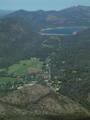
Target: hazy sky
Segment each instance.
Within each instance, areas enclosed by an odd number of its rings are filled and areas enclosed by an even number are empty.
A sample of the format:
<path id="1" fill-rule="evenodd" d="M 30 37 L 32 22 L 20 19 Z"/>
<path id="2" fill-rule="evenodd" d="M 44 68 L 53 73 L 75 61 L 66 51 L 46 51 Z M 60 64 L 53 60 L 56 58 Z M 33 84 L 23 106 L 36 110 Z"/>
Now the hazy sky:
<path id="1" fill-rule="evenodd" d="M 0 0 L 0 9 L 4 9 L 13 10 L 11 9 L 15 10 L 20 9 L 35 10 L 38 10 L 36 9 L 41 10 L 39 9 L 47 10 L 51 10 L 55 9 L 58 10 L 72 6 L 77 5 L 85 5 L 90 6 L 90 0 Z"/>

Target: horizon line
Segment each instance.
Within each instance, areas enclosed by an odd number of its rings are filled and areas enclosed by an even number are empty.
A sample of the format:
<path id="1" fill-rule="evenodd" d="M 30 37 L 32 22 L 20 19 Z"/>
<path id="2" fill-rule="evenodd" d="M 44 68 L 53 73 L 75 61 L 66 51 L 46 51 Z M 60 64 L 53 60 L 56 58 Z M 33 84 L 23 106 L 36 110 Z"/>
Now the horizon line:
<path id="1" fill-rule="evenodd" d="M 5 11 L 16 11 L 20 10 L 29 11 L 59 11 L 70 8 L 77 7 L 90 7 L 90 5 L 73 5 L 69 7 L 65 7 L 60 9 L 46 9 L 48 10 L 44 9 L 31 9 L 33 10 L 22 8 L 12 9 L 8 9 L 4 8 L 6 9 L 2 8 L 0 10 Z"/>

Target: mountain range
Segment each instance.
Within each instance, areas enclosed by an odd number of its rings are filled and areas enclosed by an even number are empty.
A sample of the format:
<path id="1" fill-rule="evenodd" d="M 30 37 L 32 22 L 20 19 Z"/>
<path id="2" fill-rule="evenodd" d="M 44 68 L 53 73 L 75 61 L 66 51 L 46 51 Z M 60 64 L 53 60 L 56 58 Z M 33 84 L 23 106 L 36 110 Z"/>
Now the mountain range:
<path id="1" fill-rule="evenodd" d="M 65 26 L 75 26 L 79 25 L 85 26 L 90 25 L 90 17 L 89 10 L 90 12 L 90 7 L 82 6 L 76 6 L 78 7 L 73 7 L 60 11 L 36 11 L 28 12 L 30 11 L 21 10 L 11 13 L 10 14 L 3 17 L 0 21 L 0 46 L 1 44 L 0 51 L 0 67 L 7 66 L 14 63 L 14 62 L 27 57 L 35 56 L 40 57 L 40 56 L 44 58 L 47 57 L 47 53 L 45 52 L 44 51 L 48 51 L 46 49 L 42 50 L 42 41 L 41 37 L 39 33 L 41 29 L 48 27 Z M 8 56 L 8 58 L 6 61 L 6 56 Z M 43 52 L 44 53 L 40 52 L 41 51 L 43 51 Z M 52 51 L 50 50 L 49 50 L 50 52 Z M 33 52 L 30 52 L 31 51 Z"/>
<path id="2" fill-rule="evenodd" d="M 53 11 L 55 10 L 50 11 L 45 11 L 41 10 L 37 11 L 31 11 L 19 10 L 8 15 L 8 17 L 21 17 L 23 20 L 23 18 L 27 20 L 25 21 L 30 21 L 34 30 L 36 29 L 39 30 L 42 28 L 51 27 L 66 26 L 86 26 L 90 25 L 90 7 L 88 6 L 75 6 L 59 11 Z"/>

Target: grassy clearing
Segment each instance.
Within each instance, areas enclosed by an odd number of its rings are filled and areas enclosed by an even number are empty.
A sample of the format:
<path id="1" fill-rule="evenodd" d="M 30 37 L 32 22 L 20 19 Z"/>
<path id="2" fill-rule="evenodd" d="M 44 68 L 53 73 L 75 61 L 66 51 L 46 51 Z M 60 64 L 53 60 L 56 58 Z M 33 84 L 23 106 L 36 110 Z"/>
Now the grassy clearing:
<path id="1" fill-rule="evenodd" d="M 16 79 L 17 78 L 7 77 L 0 77 L 0 83 L 9 82 L 15 81 Z"/>
<path id="2" fill-rule="evenodd" d="M 42 69 L 43 64 L 44 63 L 40 61 L 40 60 L 36 58 L 32 58 L 29 60 L 23 60 L 18 63 L 13 65 L 8 68 L 8 74 L 22 75 L 25 75 L 27 73 L 28 69 L 33 68 L 40 70 Z"/>
<path id="3" fill-rule="evenodd" d="M 37 79 L 37 73 L 42 71 L 43 63 L 43 62 L 36 58 L 32 58 L 28 60 L 23 60 L 19 62 L 18 63 L 11 66 L 7 68 L 0 69 L 0 90 L 7 90 L 5 91 L 10 90 L 18 88 L 17 87 L 22 85 L 28 82 L 31 82 L 33 80 L 37 80 L 38 78 Z M 31 78 L 31 74 L 34 74 L 32 73 L 36 74 L 33 78 Z"/>

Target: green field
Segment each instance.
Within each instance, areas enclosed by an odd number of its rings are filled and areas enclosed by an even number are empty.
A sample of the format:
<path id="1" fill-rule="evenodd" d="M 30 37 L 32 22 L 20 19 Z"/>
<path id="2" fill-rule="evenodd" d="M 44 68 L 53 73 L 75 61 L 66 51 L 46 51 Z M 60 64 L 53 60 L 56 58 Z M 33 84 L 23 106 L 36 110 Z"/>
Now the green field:
<path id="1" fill-rule="evenodd" d="M 0 77 L 0 84 L 5 82 L 9 82 L 16 81 L 16 78 L 6 77 Z"/>
<path id="2" fill-rule="evenodd" d="M 10 88 L 11 89 L 16 88 L 21 85 L 26 84 L 24 83 L 31 82 L 29 81 L 28 80 L 27 75 L 29 75 L 29 79 L 31 80 L 30 77 L 30 75 L 29 74 L 35 71 L 36 75 L 37 77 L 37 72 L 40 71 L 42 71 L 43 63 L 43 62 L 36 58 L 32 58 L 28 60 L 24 60 L 20 61 L 16 64 L 14 64 L 10 66 L 7 68 L 0 69 L 0 88 L 1 90 L 5 88 L 5 89 L 8 88 L 6 89 Z M 35 80 L 36 78 L 33 79 Z"/>
<path id="3" fill-rule="evenodd" d="M 12 65 L 7 68 L 0 69 L 0 73 L 3 72 L 4 72 L 10 75 L 13 74 L 17 76 L 19 75 L 19 76 L 27 74 L 29 68 L 30 69 L 35 69 L 39 71 L 41 71 L 42 70 L 43 62 L 36 58 L 32 58 L 28 60 L 22 60 L 17 63 Z"/>
<path id="4" fill-rule="evenodd" d="M 25 75 L 28 71 L 28 69 L 33 68 L 40 70 L 42 69 L 43 64 L 44 63 L 40 61 L 40 60 L 36 58 L 32 58 L 29 60 L 23 60 L 18 63 L 13 65 L 8 68 L 8 74 L 22 75 Z"/>

